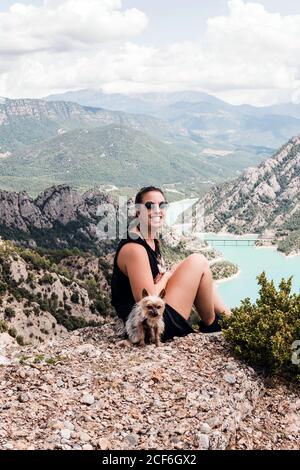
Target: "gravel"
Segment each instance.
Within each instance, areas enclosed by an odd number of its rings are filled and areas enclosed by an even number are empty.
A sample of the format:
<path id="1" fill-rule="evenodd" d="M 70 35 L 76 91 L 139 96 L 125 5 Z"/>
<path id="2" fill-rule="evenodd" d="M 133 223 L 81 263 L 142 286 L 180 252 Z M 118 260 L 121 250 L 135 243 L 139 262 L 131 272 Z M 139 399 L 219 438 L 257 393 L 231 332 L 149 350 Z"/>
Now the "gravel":
<path id="1" fill-rule="evenodd" d="M 0 408 L 1 412 L 0 449 L 80 449 L 84 450 L 101 449 L 159 449 L 295 449 L 300 447 L 299 390 L 291 385 L 279 382 L 272 385 L 248 366 L 234 358 L 220 334 L 194 334 L 163 344 L 160 348 L 150 345 L 144 348 L 117 346 L 119 339 L 115 332 L 115 321 L 108 321 L 102 327 L 88 328 L 65 334 L 48 344 L 11 349 L 7 347 L 4 353 L 12 363 L 0 367 Z M 42 355 L 46 358 L 36 363 L 35 358 Z M 60 361 L 46 361 L 59 356 Z"/>

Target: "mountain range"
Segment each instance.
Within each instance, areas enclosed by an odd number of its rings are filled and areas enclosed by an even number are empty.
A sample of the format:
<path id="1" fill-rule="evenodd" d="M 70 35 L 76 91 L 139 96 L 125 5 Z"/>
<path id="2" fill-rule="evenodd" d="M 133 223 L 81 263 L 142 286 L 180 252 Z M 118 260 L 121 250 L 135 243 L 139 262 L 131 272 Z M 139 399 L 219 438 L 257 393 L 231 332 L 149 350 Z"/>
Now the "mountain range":
<path id="1" fill-rule="evenodd" d="M 249 145 L 269 147 L 275 149 L 294 135 L 300 133 L 300 104 L 289 103 L 263 107 L 257 107 L 249 105 L 233 105 L 206 93 L 191 91 L 168 93 L 120 94 L 106 94 L 100 91 L 88 89 L 48 96 L 44 99 L 51 101 L 63 100 L 76 102 L 85 105 L 103 107 L 108 109 L 134 113 L 142 113 L 167 120 L 185 130 L 190 137 L 213 144 L 230 145 Z"/>
<path id="2" fill-rule="evenodd" d="M 60 101 L 54 102 L 26 99 L 20 100 L 0 99 L 0 188 L 17 191 L 26 190 L 33 196 L 51 185 L 66 182 L 82 192 L 94 185 L 105 184 L 113 184 L 119 187 L 132 186 L 136 187 L 142 184 L 180 184 L 182 190 L 190 191 L 192 185 L 196 195 L 202 194 L 211 183 L 222 181 L 238 174 L 245 168 L 259 163 L 271 153 L 271 148 L 255 145 L 241 145 L 221 142 L 218 137 L 206 131 L 203 122 L 196 125 L 203 130 L 190 131 L 184 122 L 142 114 L 133 114 L 100 108 L 82 106 L 76 103 Z M 199 136 L 202 131 L 206 132 L 206 137 Z"/>
<path id="3" fill-rule="evenodd" d="M 128 94 L 115 93 L 109 94 L 98 90 L 88 89 L 83 89 L 75 91 L 68 91 L 64 93 L 50 95 L 43 98 L 48 101 L 69 101 L 78 103 L 85 106 L 102 107 L 107 109 L 125 111 L 123 112 L 150 114 L 157 114 L 167 107 L 176 105 L 176 103 L 188 103 L 192 104 L 199 103 L 209 103 L 218 106 L 222 106 L 245 114 L 261 116 L 268 115 L 282 115 L 300 118 L 300 104 L 290 103 L 285 103 L 268 106 L 263 106 L 259 107 L 246 104 L 238 105 L 232 105 L 212 95 L 202 92 L 197 91 L 165 92 L 132 93 Z"/>
<path id="4" fill-rule="evenodd" d="M 75 129 L 84 128 L 100 127 L 112 124 L 130 127 L 137 130 L 141 130 L 162 139 L 170 139 L 180 135 L 180 130 L 174 125 L 160 119 L 145 115 L 137 115 L 121 112 L 111 111 L 99 108 L 82 106 L 76 103 L 60 101 L 56 102 L 48 102 L 44 100 L 34 99 L 12 99 L 2 98 L 0 101 L 0 154 L 3 158 L 5 154 L 23 148 L 28 145 L 39 143 L 45 140 Z"/>
<path id="5" fill-rule="evenodd" d="M 16 151 L 8 158 L 0 160 L 0 172 L 2 179 L 7 181 L 11 178 L 21 186 L 26 189 L 32 185 L 68 183 L 75 188 L 89 188 L 91 184 L 96 185 L 110 184 L 119 186 L 126 185 L 130 186 L 150 184 L 154 181 L 158 185 L 190 181 L 201 177 L 203 181 L 211 179 L 218 181 L 232 176 L 233 168 L 243 169 L 246 160 L 249 165 L 261 160 L 260 153 L 253 160 L 244 156 L 244 165 L 238 159 L 235 163 L 229 155 L 223 156 L 220 163 L 214 159 L 210 159 L 203 156 L 181 151 L 178 147 L 169 145 L 154 137 L 149 134 L 127 127 L 113 124 L 104 127 L 73 130 Z M 222 168 L 222 177 L 219 175 Z"/>

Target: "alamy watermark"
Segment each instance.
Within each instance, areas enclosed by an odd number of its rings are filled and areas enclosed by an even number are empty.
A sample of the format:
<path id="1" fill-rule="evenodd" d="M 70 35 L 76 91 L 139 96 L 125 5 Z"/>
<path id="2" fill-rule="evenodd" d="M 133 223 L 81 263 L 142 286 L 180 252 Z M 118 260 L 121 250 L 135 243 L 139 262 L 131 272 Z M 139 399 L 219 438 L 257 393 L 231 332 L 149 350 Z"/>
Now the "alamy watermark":
<path id="1" fill-rule="evenodd" d="M 154 231 L 152 235 L 159 233 L 162 239 L 167 232 L 164 228 L 172 228 L 180 236 L 197 235 L 199 238 L 204 232 L 204 206 L 198 200 L 186 207 L 180 208 L 180 202 L 172 203 L 168 204 L 167 208 L 161 210 L 158 206 L 154 206 L 150 213 L 154 216 L 158 215 L 163 217 L 163 223 L 158 226 L 154 224 L 149 227 L 148 210 L 144 204 L 136 204 L 130 203 L 126 197 L 120 196 L 117 203 L 105 203 L 98 205 L 96 214 L 100 219 L 96 228 L 96 233 L 99 240 L 111 240 L 123 238 L 127 232 L 133 236 L 131 230 L 138 225 L 142 233 L 149 233 L 149 229 Z"/>
<path id="2" fill-rule="evenodd" d="M 293 351 L 291 358 L 292 363 L 295 365 L 299 365 L 300 363 L 300 340 L 295 340 L 292 344 L 291 348 Z"/>

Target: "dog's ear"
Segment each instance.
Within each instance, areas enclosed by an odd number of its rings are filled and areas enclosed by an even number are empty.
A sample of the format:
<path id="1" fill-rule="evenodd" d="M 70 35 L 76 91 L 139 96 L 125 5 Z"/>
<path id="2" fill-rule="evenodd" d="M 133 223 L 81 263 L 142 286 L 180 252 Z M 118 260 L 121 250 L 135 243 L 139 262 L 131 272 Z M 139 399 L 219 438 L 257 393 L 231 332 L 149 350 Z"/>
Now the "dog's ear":
<path id="1" fill-rule="evenodd" d="M 165 289 L 162 289 L 160 293 L 159 292 L 159 297 L 163 299 L 164 298 L 166 293 Z"/>
<path id="2" fill-rule="evenodd" d="M 143 287 L 142 294 L 142 298 L 147 297 L 149 295 L 146 289 L 144 288 Z"/>

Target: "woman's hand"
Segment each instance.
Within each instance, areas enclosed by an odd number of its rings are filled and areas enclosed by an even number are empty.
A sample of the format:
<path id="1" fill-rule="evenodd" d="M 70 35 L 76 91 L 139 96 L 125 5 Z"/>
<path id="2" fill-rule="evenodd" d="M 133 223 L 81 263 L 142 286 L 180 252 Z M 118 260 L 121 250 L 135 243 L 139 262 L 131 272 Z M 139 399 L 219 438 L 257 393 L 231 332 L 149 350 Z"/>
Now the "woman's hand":
<path id="1" fill-rule="evenodd" d="M 173 274 L 174 270 L 172 269 L 163 273 L 158 273 L 154 280 L 154 284 L 157 284 L 162 278 L 167 283 L 169 279 L 170 279 Z"/>
<path id="2" fill-rule="evenodd" d="M 159 282 L 161 279 L 163 275 L 162 273 L 158 273 L 154 280 L 154 284 L 158 284 L 156 283 Z"/>

